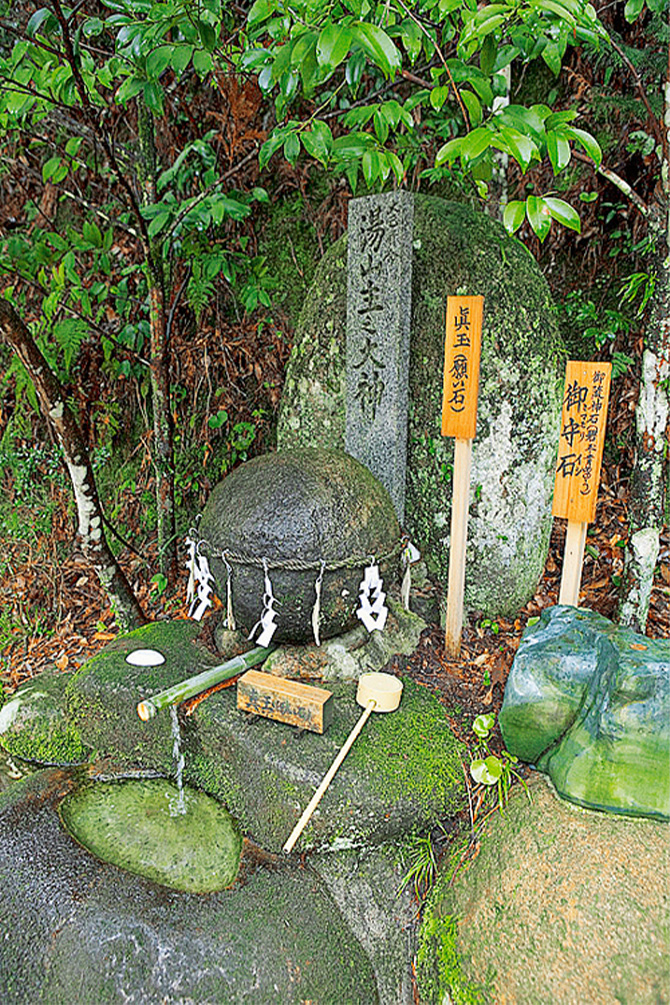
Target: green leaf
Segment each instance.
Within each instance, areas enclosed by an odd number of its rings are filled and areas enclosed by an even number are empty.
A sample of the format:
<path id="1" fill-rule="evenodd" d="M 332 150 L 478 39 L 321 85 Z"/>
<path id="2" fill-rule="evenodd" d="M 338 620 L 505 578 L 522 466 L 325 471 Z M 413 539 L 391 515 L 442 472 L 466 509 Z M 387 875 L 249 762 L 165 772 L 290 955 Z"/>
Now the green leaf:
<path id="1" fill-rule="evenodd" d="M 577 232 L 581 232 L 581 224 L 579 215 L 575 209 L 566 202 L 560 199 L 552 197 L 544 197 L 544 203 L 548 207 L 552 217 L 558 222 L 567 227 Z"/>
<path id="2" fill-rule="evenodd" d="M 259 165 L 262 170 L 265 167 L 274 153 L 281 147 L 284 141 L 283 135 L 279 134 L 273 134 L 262 146 L 259 153 Z"/>
<path id="3" fill-rule="evenodd" d="M 151 239 L 161 232 L 160 231 L 164 229 L 170 219 L 172 214 L 168 211 L 164 211 L 159 213 L 150 221 L 148 228 L 148 235 Z"/>
<path id="4" fill-rule="evenodd" d="M 495 725 L 495 716 L 491 714 L 482 714 L 484 715 L 479 715 L 473 720 L 472 729 L 480 738 L 486 738 Z"/>
<path id="5" fill-rule="evenodd" d="M 522 224 L 525 218 L 526 210 L 525 203 L 522 201 L 515 200 L 508 203 L 505 207 L 503 214 L 503 222 L 506 229 L 509 234 L 515 233 Z"/>
<path id="6" fill-rule="evenodd" d="M 35 36 L 42 25 L 46 20 L 53 16 L 48 8 L 44 7 L 37 10 L 30 18 L 26 26 L 26 35 L 31 38 Z"/>
<path id="7" fill-rule="evenodd" d="M 255 0 L 248 14 L 247 22 L 250 27 L 255 24 L 266 19 L 270 15 L 270 10 L 268 0 Z"/>
<path id="8" fill-rule="evenodd" d="M 95 223 L 83 222 L 82 233 L 84 238 L 88 243 L 97 248 L 102 248 L 102 235 L 100 230 Z"/>
<path id="9" fill-rule="evenodd" d="M 543 199 L 535 196 L 528 196 L 526 203 L 526 214 L 531 227 L 542 243 L 550 231 L 552 217 L 549 208 Z"/>
<path id="10" fill-rule="evenodd" d="M 213 415 L 208 418 L 208 428 L 217 429 L 221 428 L 228 419 L 228 413 L 224 410 L 219 410 L 216 415 Z"/>
<path id="11" fill-rule="evenodd" d="M 327 165 L 332 145 L 332 134 L 330 129 L 325 122 L 317 121 L 313 123 L 311 132 L 304 131 L 301 135 L 303 146 L 309 154 L 325 166 Z"/>
<path id="12" fill-rule="evenodd" d="M 203 46 L 208 53 L 212 53 L 216 45 L 216 34 L 214 28 L 207 22 L 200 20 L 197 23 L 197 28 L 200 39 Z"/>
<path id="13" fill-rule="evenodd" d="M 542 58 L 551 71 L 558 77 L 562 64 L 562 58 L 563 54 L 560 47 L 554 42 L 549 42 L 542 51 Z"/>
<path id="14" fill-rule="evenodd" d="M 547 149 L 554 173 L 557 173 L 567 166 L 571 158 L 571 150 L 569 142 L 555 130 L 552 130 L 547 133 Z"/>
<path id="15" fill-rule="evenodd" d="M 83 25 L 83 34 L 88 38 L 100 35 L 104 29 L 104 23 L 99 17 L 93 17 L 86 20 Z"/>
<path id="16" fill-rule="evenodd" d="M 467 110 L 471 125 L 478 126 L 482 120 L 482 106 L 480 100 L 473 92 L 466 89 L 461 89 L 460 94 L 463 102 Z"/>
<path id="17" fill-rule="evenodd" d="M 498 48 L 497 42 L 493 34 L 488 34 L 485 39 L 480 52 L 480 65 L 482 72 L 489 76 L 494 72 L 495 65 Z"/>
<path id="18" fill-rule="evenodd" d="M 133 76 L 127 78 L 120 86 L 116 92 L 115 99 L 118 104 L 124 104 L 138 94 L 143 91 L 146 81 L 142 79 Z"/>
<path id="19" fill-rule="evenodd" d="M 149 54 L 146 61 L 146 67 L 147 75 L 151 78 L 157 79 L 169 65 L 173 65 L 173 56 L 175 47 L 168 45 L 160 46 Z"/>
<path id="20" fill-rule="evenodd" d="M 421 53 L 423 34 L 420 27 L 412 19 L 407 19 L 401 24 L 400 37 L 409 57 L 411 63 L 414 63 Z"/>
<path id="21" fill-rule="evenodd" d="M 505 126 L 499 129 L 498 136 L 501 142 L 493 144 L 507 151 L 519 164 L 525 173 L 533 159 L 540 159 L 539 150 L 530 137 L 510 126 Z"/>
<path id="22" fill-rule="evenodd" d="M 449 93 L 449 86 L 435 86 L 430 92 L 429 100 L 432 107 L 437 111 L 438 111 L 442 108 L 448 97 Z"/>
<path id="23" fill-rule="evenodd" d="M 485 759 L 474 759 L 470 765 L 470 774 L 477 784 L 481 784 L 489 786 L 497 783 L 502 773 L 502 766 L 500 760 L 492 756 Z M 497 762 L 497 765 L 493 762 Z"/>
<path id="24" fill-rule="evenodd" d="M 294 166 L 297 161 L 300 150 L 300 137 L 295 133 L 291 133 L 284 143 L 283 150 L 286 160 Z"/>
<path id="25" fill-rule="evenodd" d="M 193 57 L 193 66 L 199 76 L 203 77 L 211 71 L 213 67 L 213 60 L 211 55 L 209 52 L 202 50 L 195 50 Z"/>
<path id="26" fill-rule="evenodd" d="M 461 148 L 461 162 L 471 162 L 475 160 L 490 147 L 494 136 L 492 132 L 486 128 L 480 127 L 473 130 L 462 139 Z"/>
<path id="27" fill-rule="evenodd" d="M 144 84 L 143 91 L 143 99 L 148 109 L 154 114 L 159 116 L 163 114 L 163 88 L 155 81 L 149 81 Z"/>
<path id="28" fill-rule="evenodd" d="M 373 187 L 374 183 L 379 175 L 380 164 L 378 151 L 374 149 L 367 149 L 363 155 L 362 162 L 362 169 L 365 180 L 369 188 Z"/>
<path id="29" fill-rule="evenodd" d="M 179 75 L 184 71 L 190 62 L 194 51 L 192 46 L 184 45 L 178 45 L 174 46 L 170 46 L 170 64 L 175 73 Z"/>
<path id="30" fill-rule="evenodd" d="M 438 151 L 435 158 L 435 166 L 439 168 L 445 164 L 450 165 L 461 155 L 461 151 L 464 140 L 464 137 L 457 137 L 444 144 Z"/>
<path id="31" fill-rule="evenodd" d="M 566 128 L 566 135 L 568 135 L 579 143 L 587 154 L 594 162 L 596 167 L 600 166 L 602 159 L 602 152 L 596 139 L 589 133 L 583 130 L 571 126 Z"/>
<path id="32" fill-rule="evenodd" d="M 377 109 L 374 116 L 374 126 L 377 137 L 382 145 L 386 142 L 389 134 L 389 126 L 388 122 L 379 109 Z"/>
<path id="33" fill-rule="evenodd" d="M 333 69 L 339 65 L 345 59 L 348 54 L 352 38 L 352 34 L 348 27 L 329 22 L 322 30 L 317 41 L 316 54 L 318 63 Z"/>
<path id="34" fill-rule="evenodd" d="M 69 138 L 65 146 L 65 151 L 70 157 L 75 157 L 77 154 L 83 141 L 83 137 L 77 136 Z"/>
<path id="35" fill-rule="evenodd" d="M 640 15 L 644 7 L 644 0 L 627 0 L 624 10 L 624 17 L 629 23 L 633 23 Z"/>
<path id="36" fill-rule="evenodd" d="M 61 164 L 61 159 L 59 156 L 55 156 L 48 159 L 42 168 L 42 173 L 43 183 L 49 181 L 56 170 Z"/>
<path id="37" fill-rule="evenodd" d="M 401 69 L 402 63 L 399 51 L 389 36 L 380 28 L 376 25 L 364 22 L 359 22 L 351 26 L 351 33 L 367 54 L 387 78 L 391 78 Z"/>

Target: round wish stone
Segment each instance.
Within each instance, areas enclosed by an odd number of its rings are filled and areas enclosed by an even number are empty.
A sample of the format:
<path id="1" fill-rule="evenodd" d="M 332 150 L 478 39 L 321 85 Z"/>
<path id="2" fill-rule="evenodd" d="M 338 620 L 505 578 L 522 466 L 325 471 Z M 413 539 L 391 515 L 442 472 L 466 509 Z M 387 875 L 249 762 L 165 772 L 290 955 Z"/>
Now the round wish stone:
<path id="1" fill-rule="evenodd" d="M 227 571 L 220 554 L 226 550 L 232 573 L 232 602 L 236 624 L 249 632 L 261 618 L 265 588 L 262 558 L 267 559 L 277 615 L 273 642 L 313 642 L 312 616 L 321 561 L 339 567 L 324 571 L 320 605 L 320 638 L 335 637 L 360 623 L 355 613 L 359 603 L 359 585 L 372 555 L 378 561 L 386 592 L 399 577 L 400 528 L 389 494 L 365 466 L 340 450 L 303 448 L 263 455 L 241 465 L 214 489 L 204 509 L 199 531 L 220 598 L 226 601 Z M 281 567 L 297 559 L 310 567 L 303 570 Z M 239 561 L 239 557 L 253 559 L 254 564 Z"/>

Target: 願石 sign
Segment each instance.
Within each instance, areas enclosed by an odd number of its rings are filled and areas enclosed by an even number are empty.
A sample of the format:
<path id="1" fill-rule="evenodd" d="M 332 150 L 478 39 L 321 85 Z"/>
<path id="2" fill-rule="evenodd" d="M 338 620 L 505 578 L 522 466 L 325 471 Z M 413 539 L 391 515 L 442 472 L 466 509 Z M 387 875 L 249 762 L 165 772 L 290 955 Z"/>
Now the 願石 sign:
<path id="1" fill-rule="evenodd" d="M 460 653 L 464 598 L 466 550 L 473 441 L 476 433 L 477 406 L 483 310 L 483 295 L 470 296 L 448 296 L 447 301 L 442 419 L 442 435 L 455 438 L 452 486 L 452 505 L 446 623 L 445 628 L 445 648 L 448 657 L 457 658 Z"/>
<path id="2" fill-rule="evenodd" d="M 588 523 L 594 520 L 605 434 L 611 375 L 611 363 L 569 361 L 567 364 L 552 512 L 554 516 L 566 518 L 571 522 Z"/>
<path id="3" fill-rule="evenodd" d="M 449 296 L 447 302 L 442 419 L 442 435 L 465 440 L 474 439 L 476 428 L 483 307 L 483 296 Z"/>
<path id="4" fill-rule="evenodd" d="M 407 436 L 409 350 L 411 315 L 413 197 L 410 192 L 397 192 L 354 199 L 349 203 L 346 362 L 346 405 L 345 450 L 365 465 L 388 490 L 400 521 L 404 518 Z"/>

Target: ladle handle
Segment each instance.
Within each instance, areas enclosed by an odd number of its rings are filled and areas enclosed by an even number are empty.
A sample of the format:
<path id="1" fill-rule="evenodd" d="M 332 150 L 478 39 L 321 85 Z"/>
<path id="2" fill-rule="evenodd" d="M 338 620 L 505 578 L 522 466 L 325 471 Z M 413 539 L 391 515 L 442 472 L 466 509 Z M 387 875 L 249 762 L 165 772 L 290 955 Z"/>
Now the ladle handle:
<path id="1" fill-rule="evenodd" d="M 356 724 L 314 794 L 291 833 L 283 848 L 286 853 L 290 852 L 307 824 L 340 766 L 377 703 L 375 700 L 370 700 Z"/>

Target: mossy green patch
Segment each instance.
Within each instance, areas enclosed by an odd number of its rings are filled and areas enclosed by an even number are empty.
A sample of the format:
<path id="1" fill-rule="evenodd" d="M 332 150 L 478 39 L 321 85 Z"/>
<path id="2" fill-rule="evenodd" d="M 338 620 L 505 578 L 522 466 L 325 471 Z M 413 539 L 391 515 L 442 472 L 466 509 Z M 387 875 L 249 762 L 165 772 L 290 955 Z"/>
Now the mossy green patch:
<path id="1" fill-rule="evenodd" d="M 47 672 L 37 676 L 21 687 L 11 696 L 0 713 L 0 743 L 12 755 L 40 764 L 74 764 L 83 762 L 89 757 L 90 750 L 83 741 L 77 727 L 66 719 L 64 696 L 66 685 L 71 676 L 59 673 Z"/>

